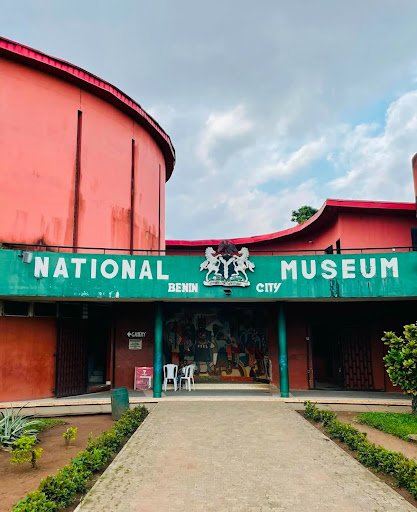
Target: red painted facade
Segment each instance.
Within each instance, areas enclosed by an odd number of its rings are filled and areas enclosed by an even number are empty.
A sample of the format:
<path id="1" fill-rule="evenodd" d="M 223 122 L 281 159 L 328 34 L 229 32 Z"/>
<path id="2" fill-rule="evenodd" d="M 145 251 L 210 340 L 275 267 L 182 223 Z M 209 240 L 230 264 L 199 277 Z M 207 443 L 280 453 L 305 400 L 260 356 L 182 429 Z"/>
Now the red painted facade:
<path id="1" fill-rule="evenodd" d="M 103 96 L 105 82 L 82 79 L 68 70 L 57 75 L 53 63 L 59 63 L 56 58 L 40 66 L 35 57 L 16 53 L 20 47 L 6 48 L 5 40 L 0 39 L 0 151 L 2 155 L 0 171 L 0 240 L 4 243 L 97 247 L 123 249 L 163 250 L 165 245 L 164 217 L 165 205 L 164 183 L 173 170 L 174 152 L 168 136 L 141 108 L 125 96 L 110 98 Z"/>
<path id="2" fill-rule="evenodd" d="M 55 319 L 0 317 L 0 400 L 27 400 L 37 398 L 53 397 L 55 385 L 55 357 L 57 337 L 56 332 L 56 323 Z"/>
<path id="3" fill-rule="evenodd" d="M 6 247 L 30 245 L 67 247 L 66 251 L 86 251 L 90 248 L 104 248 L 107 253 L 118 252 L 141 254 L 157 254 L 165 249 L 165 184 L 172 174 L 175 162 L 175 151 L 167 134 L 137 103 L 111 84 L 69 63 L 0 37 L 0 207 L 0 241 Z M 68 359 L 72 350 L 62 350 L 62 343 L 72 343 L 85 362 L 78 364 L 77 370 L 87 381 L 79 383 L 78 390 L 104 389 L 110 380 L 113 385 L 133 387 L 133 366 L 153 364 L 153 304 L 126 305 L 100 313 L 94 304 L 85 315 L 66 321 L 65 339 L 61 318 L 68 319 L 63 307 L 57 318 L 0 317 L 0 400 L 15 400 L 50 397 L 62 391 L 62 380 L 74 374 L 74 363 Z M 123 322 L 132 323 L 143 317 L 148 335 L 140 352 L 128 350 L 126 335 L 122 336 Z M 60 358 L 63 378 L 55 380 L 57 351 Z M 106 314 L 105 321 L 100 321 L 100 314 Z"/>
<path id="4" fill-rule="evenodd" d="M 273 252 L 277 253 L 289 251 L 293 254 L 311 252 L 321 253 L 330 246 L 336 251 L 336 243 L 339 239 L 342 251 L 357 252 L 352 249 L 365 249 L 411 247 L 410 228 L 417 225 L 415 203 L 400 203 L 352 201 L 345 201 L 328 199 L 314 216 L 304 223 L 282 231 L 270 234 L 244 238 L 230 238 L 236 245 L 248 247 L 252 254 Z M 167 254 L 175 254 L 201 250 L 211 245 L 216 247 L 221 241 L 217 239 L 188 241 L 182 240 L 167 240 Z"/>
<path id="5" fill-rule="evenodd" d="M 221 240 L 165 241 L 165 184 L 174 168 L 175 153 L 168 135 L 136 102 L 107 82 L 73 65 L 0 37 L 0 242 L 13 245 L 20 244 L 90 248 L 105 248 L 107 252 L 160 251 L 167 254 L 203 254 L 207 246 L 217 246 Z M 132 388 L 134 366 L 153 366 L 155 306 L 151 302 L 109 304 L 87 304 L 89 312 L 67 317 L 60 308 L 59 318 L 0 317 L 0 400 L 24 400 L 53 396 L 58 385 L 55 354 L 61 354 L 62 373 L 72 371 L 71 350 L 62 350 L 62 343 L 73 343 L 86 362 L 77 369 L 87 380 L 79 384 L 81 390 L 103 389 L 107 386 Z M 352 386 L 389 391 L 395 390 L 386 377 L 382 359 L 385 348 L 380 338 L 385 329 L 400 332 L 403 325 L 415 321 L 415 301 L 370 302 L 289 302 L 285 304 L 290 389 L 307 389 L 331 383 L 339 387 L 338 372 L 344 373 Z M 407 203 L 329 200 L 314 217 L 304 223 L 276 233 L 232 240 L 236 245 L 248 247 L 251 254 L 322 254 L 325 250 L 344 253 L 411 250 L 411 227 L 417 225 L 415 204 Z M 267 303 L 268 354 L 272 364 L 272 383 L 279 387 L 277 324 L 277 305 Z M 131 330 L 146 332 L 141 350 L 129 350 L 127 333 Z M 77 318 L 79 336 L 67 328 L 64 339 L 59 323 L 71 326 L 71 318 Z M 342 344 L 346 350 L 337 352 Z"/>

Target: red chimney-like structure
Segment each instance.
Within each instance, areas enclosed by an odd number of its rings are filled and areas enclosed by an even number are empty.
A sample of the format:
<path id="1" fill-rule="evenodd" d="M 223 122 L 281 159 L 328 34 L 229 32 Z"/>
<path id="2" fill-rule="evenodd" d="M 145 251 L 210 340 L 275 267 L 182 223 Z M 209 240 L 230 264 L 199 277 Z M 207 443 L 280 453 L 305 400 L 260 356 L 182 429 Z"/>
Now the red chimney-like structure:
<path id="1" fill-rule="evenodd" d="M 416 217 L 417 215 L 417 154 L 415 154 L 412 159 L 412 165 L 413 179 L 415 196 L 416 208 Z"/>

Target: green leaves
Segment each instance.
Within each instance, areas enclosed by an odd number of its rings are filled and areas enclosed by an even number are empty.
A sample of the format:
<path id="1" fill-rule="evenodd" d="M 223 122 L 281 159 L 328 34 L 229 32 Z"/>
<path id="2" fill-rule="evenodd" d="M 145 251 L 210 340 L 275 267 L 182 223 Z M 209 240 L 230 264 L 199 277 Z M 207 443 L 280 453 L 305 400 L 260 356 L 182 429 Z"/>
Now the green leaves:
<path id="1" fill-rule="evenodd" d="M 386 369 L 391 381 L 394 385 L 399 386 L 407 393 L 412 395 L 417 396 L 417 324 L 404 325 L 404 336 L 400 337 L 392 332 L 385 332 L 382 339 L 389 348 L 387 355 L 383 359 L 385 363 Z M 413 400 L 412 413 L 417 415 L 417 400 Z"/>
<path id="2" fill-rule="evenodd" d="M 41 421 L 33 418 L 32 416 L 20 416 L 21 407 L 16 413 L 12 407 L 11 409 L 6 409 L 4 413 L 0 411 L 0 448 L 6 449 L 10 449 L 14 442 L 23 436 L 36 438 L 38 432 L 38 428 L 33 428 L 36 426 L 40 426 Z"/>
<path id="3" fill-rule="evenodd" d="M 41 481 L 38 491 L 29 494 L 25 499 L 18 502 L 13 508 L 13 512 L 32 512 L 59 511 L 71 505 L 76 495 L 84 492 L 91 474 L 102 469 L 114 453 L 118 451 L 126 440 L 128 436 L 132 435 L 149 413 L 145 407 L 136 407 L 132 410 L 127 410 L 111 429 L 103 433 L 95 439 L 90 437 L 85 450 L 79 453 L 71 463 L 60 470 L 53 476 L 49 476 Z M 76 429 L 68 428 L 68 437 L 64 435 L 66 439 L 76 434 Z"/>
<path id="4" fill-rule="evenodd" d="M 53 512 L 57 511 L 56 504 L 50 501 L 46 498 L 45 494 L 39 491 L 35 491 L 27 495 L 27 497 L 19 501 L 13 508 L 13 512 Z"/>
<path id="5" fill-rule="evenodd" d="M 27 462 L 31 462 L 33 469 L 36 465 L 36 460 L 41 457 L 42 452 L 44 448 L 34 448 L 36 441 L 34 437 L 23 436 L 14 442 L 13 445 L 12 457 L 11 458 L 10 463 L 14 465 Z"/>
<path id="6" fill-rule="evenodd" d="M 407 458 L 400 453 L 386 450 L 379 446 L 372 444 L 366 439 L 366 435 L 362 433 L 350 425 L 340 422 L 332 412 L 319 410 L 316 405 L 310 402 L 305 402 L 305 416 L 318 422 L 322 422 L 326 431 L 332 438 L 337 439 L 347 444 L 349 448 L 357 453 L 357 460 L 366 466 L 370 467 L 376 471 L 381 471 L 394 477 L 400 487 L 407 489 L 414 498 L 417 499 L 417 462 Z M 328 415 L 333 414 L 333 419 Z"/>

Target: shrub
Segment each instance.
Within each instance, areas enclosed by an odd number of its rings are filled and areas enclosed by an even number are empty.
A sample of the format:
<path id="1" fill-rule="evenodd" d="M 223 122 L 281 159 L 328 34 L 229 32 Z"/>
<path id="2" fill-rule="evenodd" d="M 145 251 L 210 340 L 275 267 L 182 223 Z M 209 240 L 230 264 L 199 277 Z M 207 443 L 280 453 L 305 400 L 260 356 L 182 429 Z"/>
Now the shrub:
<path id="1" fill-rule="evenodd" d="M 75 440 L 78 428 L 76 427 L 69 427 L 62 435 L 62 436 L 66 441 L 66 445 L 69 446 L 70 442 L 71 441 Z"/>
<path id="2" fill-rule="evenodd" d="M 42 480 L 39 487 L 39 490 L 44 493 L 47 499 L 55 503 L 58 509 L 66 508 L 71 505 L 76 494 L 81 493 L 85 491 L 87 482 L 91 474 L 91 471 L 89 471 L 80 464 L 71 463 L 60 470 L 58 472 L 55 476 L 49 476 Z"/>
<path id="3" fill-rule="evenodd" d="M 329 414 L 329 411 L 322 411 L 318 409 L 316 405 L 309 402 L 305 402 L 305 416 L 317 422 L 323 422 L 326 431 L 332 438 L 337 439 L 347 444 L 351 450 L 357 451 L 357 459 L 364 465 L 371 468 L 376 471 L 381 471 L 392 476 L 400 487 L 406 488 L 414 498 L 417 499 L 417 462 L 409 459 L 400 453 L 387 450 L 379 446 L 378 447 L 371 443 L 366 439 L 366 434 L 362 433 L 350 425 L 343 423 L 336 419 L 336 415 L 333 412 L 333 420 Z"/>
<path id="4" fill-rule="evenodd" d="M 92 473 L 103 468 L 112 455 L 118 451 L 127 437 L 135 431 L 148 414 L 145 407 L 137 407 L 131 410 L 127 410 L 111 429 L 103 433 L 95 439 L 90 436 L 86 449 L 78 454 L 69 465 L 64 467 L 54 476 L 49 476 L 41 481 L 38 491 L 27 496 L 25 500 L 18 502 L 13 509 L 14 512 L 40 512 L 52 510 L 57 511 L 65 508 L 71 505 L 76 495 L 85 491 L 88 480 Z M 32 503 L 35 499 L 39 499 L 39 508 L 33 508 Z M 44 508 L 51 504 L 56 508 Z"/>
<path id="5" fill-rule="evenodd" d="M 404 391 L 412 396 L 412 414 L 417 416 L 417 324 L 404 325 L 404 337 L 399 337 L 393 332 L 385 332 L 382 339 L 389 348 L 387 355 L 383 358 L 385 363 L 386 369 L 392 383 L 396 386 L 400 386 Z"/>
<path id="6" fill-rule="evenodd" d="M 5 412 L 0 412 L 0 447 L 4 447 L 10 450 L 14 442 L 24 436 L 36 438 L 39 429 L 33 427 L 40 424 L 40 420 L 33 419 L 33 416 L 20 416 L 21 407 L 16 413 L 13 408 L 10 409 L 6 409 Z"/>
<path id="7" fill-rule="evenodd" d="M 42 452 L 44 448 L 33 448 L 36 443 L 36 439 L 32 437 L 24 436 L 17 440 L 13 443 L 13 447 L 12 456 L 10 462 L 14 465 L 27 462 L 31 462 L 32 468 L 36 468 L 36 460 L 41 457 Z"/>
<path id="8" fill-rule="evenodd" d="M 15 512 L 54 512 L 58 510 L 55 504 L 47 499 L 44 493 L 38 491 L 34 491 L 29 494 L 23 499 L 14 505 L 13 510 Z"/>

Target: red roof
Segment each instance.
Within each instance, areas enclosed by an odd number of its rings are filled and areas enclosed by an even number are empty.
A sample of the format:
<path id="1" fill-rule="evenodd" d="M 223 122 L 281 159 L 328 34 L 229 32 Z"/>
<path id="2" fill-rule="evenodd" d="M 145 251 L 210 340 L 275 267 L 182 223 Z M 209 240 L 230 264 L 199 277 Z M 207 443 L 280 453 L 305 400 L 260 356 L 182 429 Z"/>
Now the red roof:
<path id="1" fill-rule="evenodd" d="M 20 62 L 61 78 L 75 84 L 104 99 L 135 119 L 155 140 L 163 152 L 166 164 L 166 175 L 168 180 L 172 174 L 175 163 L 175 151 L 170 138 L 157 122 L 136 102 L 120 90 L 109 83 L 81 68 L 70 63 L 0 36 L 0 56 Z"/>
<path id="2" fill-rule="evenodd" d="M 314 228 L 327 220 L 329 215 L 333 214 L 335 210 L 348 208 L 363 209 L 394 210 L 411 211 L 415 211 L 416 207 L 415 203 L 390 202 L 374 201 L 347 200 L 327 199 L 317 213 L 309 219 L 303 223 L 287 229 L 269 234 L 255 236 L 244 238 L 229 238 L 232 242 L 238 245 L 249 244 L 257 242 L 265 242 L 302 232 L 314 224 Z M 218 245 L 222 239 L 202 240 L 196 240 L 192 241 L 186 240 L 166 240 L 166 247 L 172 247 L 205 246 Z"/>

